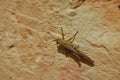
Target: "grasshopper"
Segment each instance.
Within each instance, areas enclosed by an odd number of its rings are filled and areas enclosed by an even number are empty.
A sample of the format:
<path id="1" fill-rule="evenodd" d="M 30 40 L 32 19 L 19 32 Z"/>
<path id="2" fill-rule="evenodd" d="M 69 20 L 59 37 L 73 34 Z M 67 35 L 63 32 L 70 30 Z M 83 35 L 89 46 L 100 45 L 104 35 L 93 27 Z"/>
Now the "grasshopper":
<path id="1" fill-rule="evenodd" d="M 76 32 L 73 36 L 68 39 L 65 39 L 63 29 L 61 26 L 61 31 L 62 37 L 61 38 L 59 37 L 55 37 L 50 33 L 55 39 L 54 40 L 55 42 L 61 46 L 62 46 L 73 53 L 73 55 L 74 55 L 83 62 L 89 65 L 90 66 L 94 66 L 94 62 L 91 58 L 86 55 L 81 52 L 83 51 L 80 51 L 79 46 L 79 45 L 73 43 L 78 32 L 77 30 Z"/>

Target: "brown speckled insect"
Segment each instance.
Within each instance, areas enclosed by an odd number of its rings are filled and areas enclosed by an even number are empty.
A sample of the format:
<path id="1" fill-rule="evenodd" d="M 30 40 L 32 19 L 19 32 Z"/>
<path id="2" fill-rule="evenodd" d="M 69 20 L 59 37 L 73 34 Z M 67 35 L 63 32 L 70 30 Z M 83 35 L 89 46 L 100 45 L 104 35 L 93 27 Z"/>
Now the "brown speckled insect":
<path id="1" fill-rule="evenodd" d="M 55 37 L 51 34 L 55 39 L 54 40 L 56 43 L 62 46 L 72 52 L 73 54 L 74 55 L 79 59 L 87 63 L 89 64 L 87 65 L 94 66 L 94 61 L 86 55 L 81 52 L 79 48 L 79 45 L 73 43 L 76 36 L 78 32 L 78 31 L 73 35 L 74 36 L 66 40 L 64 37 L 64 34 L 63 29 L 61 26 L 62 38 L 58 37 L 60 38 L 56 37 L 58 38 Z"/>

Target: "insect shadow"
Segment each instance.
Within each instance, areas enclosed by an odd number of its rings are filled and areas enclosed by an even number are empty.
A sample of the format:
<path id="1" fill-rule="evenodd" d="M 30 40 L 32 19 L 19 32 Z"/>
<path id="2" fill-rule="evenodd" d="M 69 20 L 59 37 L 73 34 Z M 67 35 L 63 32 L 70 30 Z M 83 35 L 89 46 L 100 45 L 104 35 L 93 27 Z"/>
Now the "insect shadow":
<path id="1" fill-rule="evenodd" d="M 76 56 L 72 54 L 74 52 L 71 52 L 71 51 L 64 48 L 64 47 L 60 45 L 58 46 L 57 47 L 58 52 L 66 56 L 66 57 L 70 57 L 71 58 L 77 63 L 80 68 L 81 64 L 79 60 Z"/>
<path id="2" fill-rule="evenodd" d="M 71 51 L 64 48 L 64 47 L 60 45 L 58 46 L 57 47 L 58 52 L 66 56 L 66 57 L 70 57 L 71 58 L 77 63 L 80 68 L 81 66 L 81 62 L 88 65 L 92 67 L 94 66 L 94 64 L 89 62 L 88 61 L 83 59 L 78 59 L 75 55 L 74 56 L 72 51 L 71 53 Z"/>

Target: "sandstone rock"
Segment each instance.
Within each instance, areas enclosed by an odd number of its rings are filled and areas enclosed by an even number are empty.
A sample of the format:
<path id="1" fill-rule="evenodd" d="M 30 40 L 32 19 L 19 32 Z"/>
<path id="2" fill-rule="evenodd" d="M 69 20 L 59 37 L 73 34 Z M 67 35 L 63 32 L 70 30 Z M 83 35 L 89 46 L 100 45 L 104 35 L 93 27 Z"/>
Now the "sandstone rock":
<path id="1" fill-rule="evenodd" d="M 120 78 L 120 21 L 120 7 L 119 9 L 120 1 L 118 0 L 62 0 L 0 0 L 0 80 L 119 80 Z M 77 62 L 63 47 L 60 51 L 55 42 L 46 43 L 46 42 L 54 39 L 48 34 L 48 30 L 54 32 L 58 34 L 61 34 L 59 27 L 63 27 L 66 38 L 73 36 L 74 32 L 79 31 L 79 33 L 76 37 L 76 41 L 80 46 L 81 51 L 88 56 L 93 59 L 95 63 L 94 67 L 91 67 L 81 62 Z M 67 52 L 67 58 L 66 54 Z"/>

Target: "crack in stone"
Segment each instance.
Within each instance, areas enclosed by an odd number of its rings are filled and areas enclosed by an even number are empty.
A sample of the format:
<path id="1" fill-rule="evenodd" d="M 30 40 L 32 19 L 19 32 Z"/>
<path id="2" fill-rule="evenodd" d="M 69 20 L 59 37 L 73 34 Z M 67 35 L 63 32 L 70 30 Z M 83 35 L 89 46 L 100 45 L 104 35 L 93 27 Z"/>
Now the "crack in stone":
<path id="1" fill-rule="evenodd" d="M 101 44 L 92 43 L 91 41 L 87 40 L 86 40 L 89 44 L 95 47 L 100 48 L 104 48 L 108 53 L 109 51 L 109 50 L 105 45 Z"/>
<path id="2" fill-rule="evenodd" d="M 85 1 L 86 0 L 76 0 L 78 1 L 74 1 L 70 2 L 72 9 L 75 9 L 81 6 Z"/>

